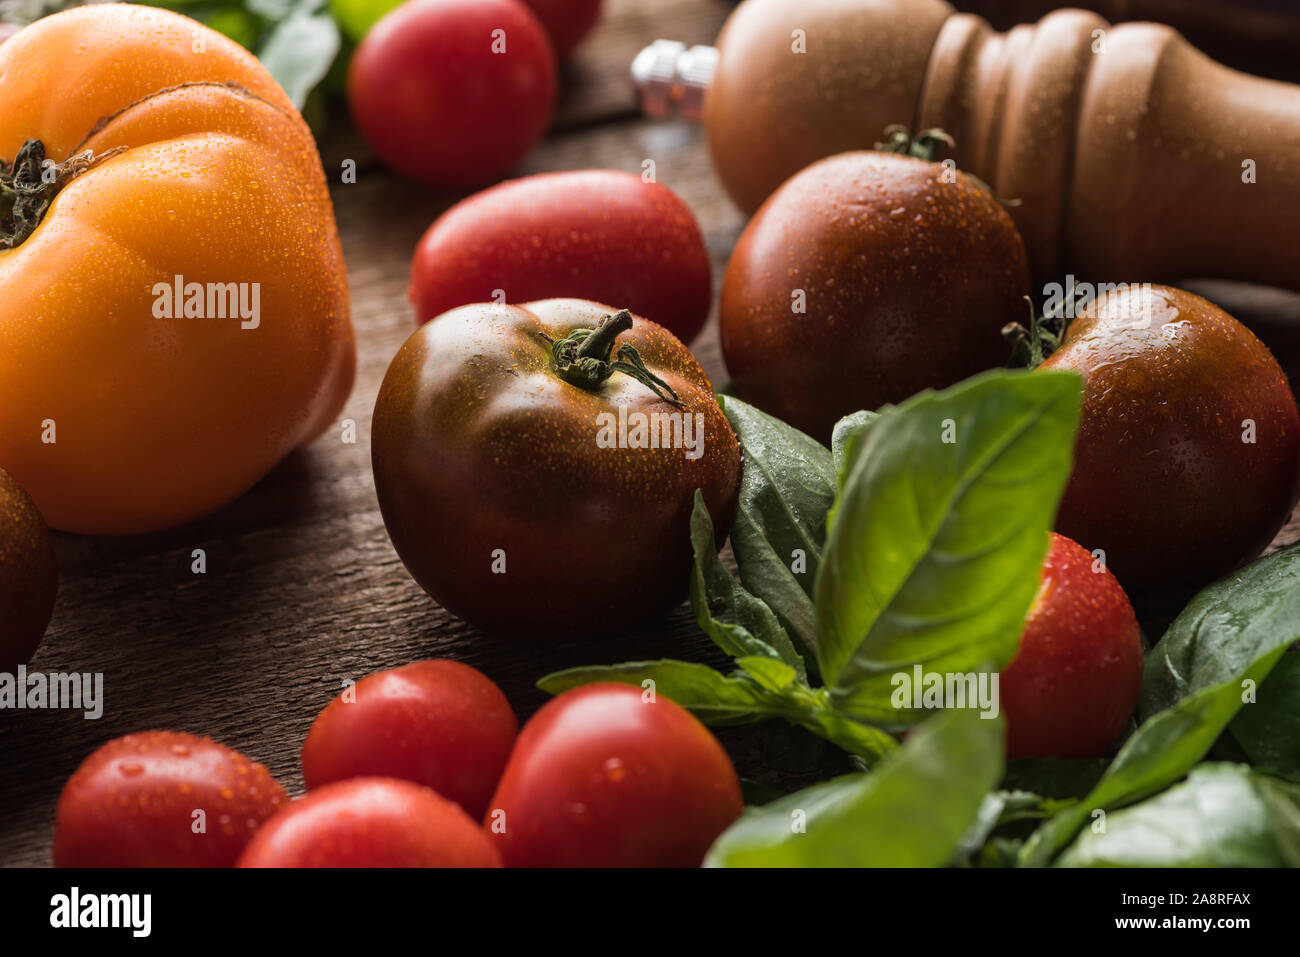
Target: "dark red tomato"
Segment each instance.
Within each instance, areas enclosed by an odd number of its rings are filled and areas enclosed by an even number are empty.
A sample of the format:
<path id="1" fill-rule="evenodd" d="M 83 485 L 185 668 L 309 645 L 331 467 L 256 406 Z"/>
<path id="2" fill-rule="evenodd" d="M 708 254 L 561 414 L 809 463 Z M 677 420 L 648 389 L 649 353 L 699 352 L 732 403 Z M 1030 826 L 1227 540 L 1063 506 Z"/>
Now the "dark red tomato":
<path id="1" fill-rule="evenodd" d="M 1000 334 L 1004 324 L 1025 318 L 1028 270 L 1023 240 L 1000 203 L 963 174 L 913 157 L 877 152 L 851 152 L 821 160 L 791 178 L 766 201 L 743 232 L 727 268 L 720 304 L 721 342 L 734 393 L 827 443 L 836 420 L 850 413 L 900 401 L 925 388 L 942 388 L 987 368 L 1006 364 L 1010 353 Z"/>
<path id="2" fill-rule="evenodd" d="M 599 17 L 603 0 L 523 0 L 533 11 L 544 26 L 552 41 L 559 59 L 566 59 L 594 27 Z"/>
<path id="3" fill-rule="evenodd" d="M 56 867 L 231 867 L 259 827 L 289 800 L 265 767 L 208 738 L 179 732 L 149 731 L 114 739 L 90 755 L 67 782 L 58 801 L 53 852 Z"/>
<path id="4" fill-rule="evenodd" d="M 339 780 L 358 777 L 393 777 L 418 783 L 461 805 L 474 819 L 481 817 L 500 778 L 517 733 L 517 720 L 500 688 L 475 668 L 450 660 L 426 660 L 370 675 L 330 702 L 313 723 L 302 750 L 303 777 L 309 790 Z"/>
<path id="5" fill-rule="evenodd" d="M 740 447 L 699 364 L 681 342 L 655 323 L 585 300 L 553 299 L 519 306 L 480 304 L 458 308 L 417 329 L 394 357 L 380 388 L 372 420 L 372 464 L 379 503 L 391 541 L 413 576 L 437 602 L 473 623 L 526 637 L 609 633 L 663 615 L 685 597 L 693 558 L 689 529 L 695 491 L 701 489 L 721 546 L 734 513 L 741 465 Z M 563 374 L 558 357 L 569 346 L 575 351 Z M 645 379 L 629 373 L 632 358 L 641 363 Z"/>
<path id="6" fill-rule="evenodd" d="M 661 325 L 687 343 L 701 330 L 707 318 L 711 299 L 710 260 L 698 225 L 688 206 L 668 188 L 623 171 L 587 170 L 536 175 L 504 183 L 464 200 L 443 214 L 423 236 L 414 255 L 410 293 L 418 322 L 425 322 L 455 307 L 471 303 L 497 301 L 516 303 L 555 297 L 574 297 L 618 304 Z"/>
<path id="7" fill-rule="evenodd" d="M 710 732 L 695 718 L 673 702 L 628 685 L 596 684 L 569 691 L 545 705 L 524 727 L 484 822 L 507 866 L 698 866 L 712 843 L 744 810 L 739 782 L 728 755 Z"/>
<path id="8" fill-rule="evenodd" d="M 1028 757 L 1104 757 L 1124 729 L 1137 704 L 1143 671 L 1143 648 L 1136 613 L 1116 578 L 1086 548 L 1054 532 L 1043 568 L 1041 586 L 1026 621 L 1018 654 L 1000 675 L 1000 703 L 1008 728 L 1008 759 Z"/>
<path id="9" fill-rule="evenodd" d="M 49 529 L 32 499 L 5 470 L 0 469 L 0 673 L 13 673 L 17 666 L 30 660 L 46 630 L 51 617 L 57 589 L 57 569 Z"/>
<path id="10" fill-rule="evenodd" d="M 348 79 L 348 97 L 352 115 L 366 141 L 390 167 L 407 177 L 442 188 L 472 187 L 496 180 L 516 165 L 541 137 L 550 123 L 556 91 L 556 60 L 548 37 L 534 15 L 516 0 L 410 0 L 383 17 L 366 36 L 353 56 Z"/>
<path id="11" fill-rule="evenodd" d="M 1106 554 L 1108 565 L 1131 595 L 1152 604 L 1176 603 L 1262 551 L 1285 522 L 1300 495 L 1300 415 L 1284 374 L 1267 349 L 1250 331 L 1218 307 L 1191 293 L 1163 286 L 1139 286 L 1105 294 L 1087 306 L 1069 326 L 1061 347 L 1040 367 L 1082 373 L 1085 385 L 1074 467 L 1058 515 L 1056 530 Z"/>
<path id="12" fill-rule="evenodd" d="M 500 856 L 485 832 L 457 805 L 427 788 L 406 781 L 384 778 L 356 778 L 327 785 L 286 806 L 261 829 L 237 862 L 240 867 L 500 867 Z"/>

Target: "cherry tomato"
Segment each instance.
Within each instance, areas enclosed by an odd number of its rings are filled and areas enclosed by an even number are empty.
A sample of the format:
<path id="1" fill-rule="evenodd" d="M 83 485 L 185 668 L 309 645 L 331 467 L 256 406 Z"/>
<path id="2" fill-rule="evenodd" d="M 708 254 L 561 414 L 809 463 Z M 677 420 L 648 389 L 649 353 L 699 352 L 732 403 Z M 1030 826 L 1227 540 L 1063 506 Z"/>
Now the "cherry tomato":
<path id="1" fill-rule="evenodd" d="M 357 777 L 394 777 L 424 785 L 462 806 L 473 818 L 481 817 L 501 775 L 517 734 L 517 720 L 500 688 L 475 668 L 450 660 L 427 660 L 370 675 L 330 702 L 313 723 L 302 750 L 303 775 L 309 790 L 339 780 Z"/>
<path id="2" fill-rule="evenodd" d="M 603 0 L 522 0 L 531 8 L 547 31 L 560 59 L 566 59 L 594 27 L 599 17 Z"/>
<path id="3" fill-rule="evenodd" d="M 393 544 L 414 577 L 436 601 L 475 624 L 525 635 L 607 633 L 665 613 L 684 597 L 693 560 L 689 527 L 695 490 L 701 489 L 722 544 L 734 513 L 740 470 L 740 448 L 699 365 L 686 347 L 658 324 L 584 300 L 553 299 L 519 306 L 482 304 L 458 308 L 417 329 L 393 359 L 380 389 L 372 421 L 372 461 L 378 500 Z M 560 355 L 574 359 L 561 372 Z"/>
<path id="4" fill-rule="evenodd" d="M 595 684 L 569 691 L 545 705 L 524 727 L 484 821 L 507 866 L 699 866 L 710 844 L 742 813 L 743 803 L 739 782 L 727 753 L 707 729 L 689 713 L 665 697 L 647 698 L 641 688 L 618 684 Z"/>
<path id="5" fill-rule="evenodd" d="M 286 793 L 265 768 L 238 752 L 205 737 L 169 731 L 147 731 L 112 740 L 90 755 L 67 782 L 58 801 L 53 852 L 56 867 L 231 867 L 258 828 L 287 801 Z"/>
<path id="6" fill-rule="evenodd" d="M 1262 552 L 1285 522 L 1300 496 L 1300 415 L 1284 374 L 1269 352 L 1249 330 L 1215 305 L 1186 291 L 1160 286 L 1134 286 L 1107 293 L 1091 303 L 1070 323 L 1061 346 L 1041 367 L 1082 373 L 1085 386 L 1074 468 L 1059 511 L 1056 530 L 1094 549 L 1104 550 L 1108 565 L 1130 594 L 1151 603 L 1178 600 Z"/>
<path id="7" fill-rule="evenodd" d="M 551 297 L 577 297 L 618 304 L 663 326 L 686 343 L 705 325 L 711 302 L 710 260 L 698 225 L 688 206 L 668 188 L 630 173 L 610 170 L 586 170 L 536 175 L 504 183 L 466 199 L 443 214 L 422 237 L 413 259 L 410 295 L 421 323 L 463 304 L 492 301 L 524 302 Z"/>
<path id="8" fill-rule="evenodd" d="M 999 685 L 1001 707 L 1008 727 L 1007 759 L 1027 757 L 1104 757 L 1124 729 L 1137 704 L 1143 671 L 1143 651 L 1140 629 L 1132 606 L 1116 578 L 1085 547 L 1055 532 L 1043 567 L 1041 587 L 1026 621 L 1017 655 L 1001 674 Z"/>
<path id="9" fill-rule="evenodd" d="M 743 232 L 727 268 L 720 304 L 721 342 L 734 393 L 825 442 L 837 420 L 852 412 L 902 400 L 923 389 L 944 387 L 987 368 L 1006 364 L 1010 353 L 1000 334 L 1003 325 L 1025 318 L 1028 271 L 1024 244 L 1000 203 L 963 174 L 916 158 L 879 152 L 850 152 L 819 161 L 791 178 L 766 201 Z"/>
<path id="10" fill-rule="evenodd" d="M 7 472 L 0 468 L 0 672 L 13 673 L 17 666 L 30 660 L 46 630 L 52 613 L 57 587 L 57 569 L 49 530 L 32 500 Z"/>
<path id="11" fill-rule="evenodd" d="M 427 788 L 406 781 L 384 778 L 356 778 L 327 785 L 288 805 L 263 826 L 238 861 L 239 867 L 499 867 L 500 855 L 484 831 L 457 805 Z"/>
<path id="12" fill-rule="evenodd" d="M 353 118 L 368 143 L 391 168 L 410 178 L 442 188 L 473 187 L 499 178 L 517 164 L 540 138 L 550 123 L 556 91 L 556 61 L 549 39 L 534 15 L 516 0 L 411 0 L 384 16 L 365 37 L 355 53 L 349 72 L 348 97 Z"/>

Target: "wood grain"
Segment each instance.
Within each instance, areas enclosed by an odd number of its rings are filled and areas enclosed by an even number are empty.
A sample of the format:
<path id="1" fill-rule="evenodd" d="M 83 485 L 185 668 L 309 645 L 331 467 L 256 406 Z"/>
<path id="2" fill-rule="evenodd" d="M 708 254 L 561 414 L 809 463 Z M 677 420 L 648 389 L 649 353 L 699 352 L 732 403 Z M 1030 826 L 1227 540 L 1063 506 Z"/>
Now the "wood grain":
<path id="1" fill-rule="evenodd" d="M 294 793 L 301 789 L 297 752 L 313 718 L 348 679 L 425 657 L 451 656 L 480 668 L 501 684 L 523 719 L 545 700 L 533 684 L 543 673 L 573 665 L 668 656 L 723 663 L 683 605 L 665 622 L 600 643 L 539 643 L 484 634 L 442 611 L 412 582 L 391 547 L 379 515 L 369 465 L 369 414 L 387 363 L 414 326 L 406 292 L 410 253 L 423 230 L 454 199 L 395 179 L 372 162 L 344 124 L 337 124 L 322 152 L 333 179 L 344 156 L 360 158 L 358 183 L 333 187 L 348 267 L 359 350 L 358 381 L 341 419 L 356 421 L 356 444 L 341 442 L 341 425 L 283 463 L 242 499 L 204 520 L 166 533 L 128 538 L 56 537 L 62 582 L 53 622 L 32 669 L 104 673 L 106 710 L 99 721 L 66 711 L 0 712 L 0 864 L 47 865 L 56 798 L 63 783 L 85 756 L 112 737 L 154 727 L 212 735 L 264 763 Z M 522 172 L 601 166 L 639 171 L 645 158 L 654 158 L 659 180 L 680 193 L 698 214 L 713 260 L 715 289 L 743 221 L 715 180 L 699 130 L 681 124 L 653 125 L 635 119 L 624 75 L 634 50 L 660 35 L 707 43 L 732 5 L 719 0 L 612 0 L 607 20 L 570 68 L 558 132 L 530 157 Z M 803 782 L 772 770 L 766 732 L 741 728 L 722 735 L 744 775 L 796 784 Z M 693 347 L 715 383 L 725 379 L 713 317 Z M 191 573 L 193 549 L 206 552 L 207 574 Z M 1286 540 L 1300 538 L 1294 524 Z"/>

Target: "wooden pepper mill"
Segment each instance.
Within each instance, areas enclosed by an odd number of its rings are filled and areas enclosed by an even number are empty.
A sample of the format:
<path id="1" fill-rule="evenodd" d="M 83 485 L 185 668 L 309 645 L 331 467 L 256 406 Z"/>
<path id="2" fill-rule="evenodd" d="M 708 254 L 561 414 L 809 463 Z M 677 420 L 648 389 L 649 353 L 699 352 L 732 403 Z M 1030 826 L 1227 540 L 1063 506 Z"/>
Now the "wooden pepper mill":
<path id="1" fill-rule="evenodd" d="M 1172 28 L 1147 22 L 1113 26 L 1092 12 L 1066 9 L 1003 33 L 939 0 L 747 0 L 731 14 L 713 51 L 661 41 L 642 52 L 632 70 L 647 112 L 664 114 L 674 102 L 699 103 L 717 173 L 735 202 L 751 213 L 783 180 L 818 158 L 874 145 L 888 124 L 944 129 L 956 139 L 951 157 L 961 169 L 980 177 L 1005 202 L 1025 240 L 1032 270 L 1039 280 L 1060 280 L 1066 271 L 1093 281 L 1142 282 L 1193 276 L 1216 276 L 1300 289 L 1300 87 L 1226 69 L 1194 49 Z"/>

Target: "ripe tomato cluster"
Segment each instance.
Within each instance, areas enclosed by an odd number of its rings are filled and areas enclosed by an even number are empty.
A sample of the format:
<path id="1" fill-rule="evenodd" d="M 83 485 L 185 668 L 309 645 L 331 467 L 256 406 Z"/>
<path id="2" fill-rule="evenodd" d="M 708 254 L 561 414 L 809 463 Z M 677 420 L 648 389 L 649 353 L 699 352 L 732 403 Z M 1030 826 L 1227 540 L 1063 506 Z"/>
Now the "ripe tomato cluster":
<path id="1" fill-rule="evenodd" d="M 617 684 L 590 685 L 559 696 L 541 709 L 516 737 L 517 719 L 497 685 L 472 667 L 449 660 L 427 660 L 371 675 L 341 693 L 316 717 L 300 756 L 308 794 L 292 802 L 264 766 L 208 738 L 158 730 L 110 741 L 86 759 L 67 783 L 59 800 L 53 849 L 56 866 L 427 867 L 567 866 L 698 866 L 711 843 L 742 811 L 741 787 L 725 750 L 692 715 L 652 690 Z"/>

